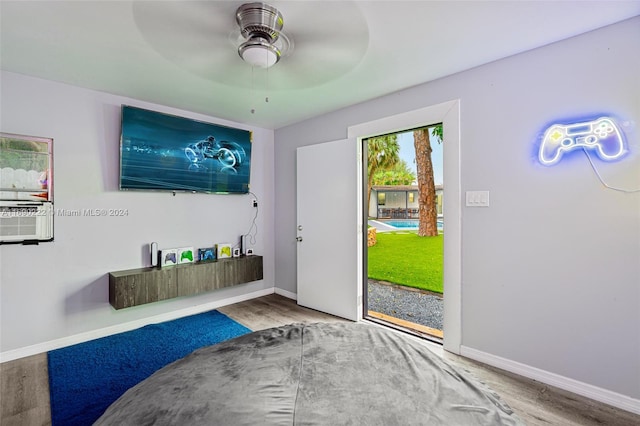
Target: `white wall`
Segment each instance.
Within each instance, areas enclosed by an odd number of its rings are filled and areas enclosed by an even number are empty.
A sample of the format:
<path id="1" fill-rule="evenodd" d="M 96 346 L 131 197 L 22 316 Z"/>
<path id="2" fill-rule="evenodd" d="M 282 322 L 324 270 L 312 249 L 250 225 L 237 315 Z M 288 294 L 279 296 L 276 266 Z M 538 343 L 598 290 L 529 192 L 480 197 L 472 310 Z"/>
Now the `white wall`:
<path id="1" fill-rule="evenodd" d="M 631 153 L 623 161 L 609 164 L 596 160 L 598 169 L 609 184 L 630 189 L 640 188 L 640 17 L 609 27 L 277 130 L 275 134 L 276 236 L 276 284 L 285 291 L 296 293 L 295 238 L 295 147 L 345 138 L 349 126 L 456 99 L 461 99 L 461 170 L 462 196 L 468 190 L 490 190 L 490 208 L 462 208 L 462 343 L 465 348 L 630 398 L 638 411 L 640 395 L 640 193 L 626 194 L 603 188 L 583 153 L 575 153 L 553 167 L 542 167 L 536 160 L 536 142 L 545 126 L 556 120 L 605 112 L 621 117 Z"/>
<path id="2" fill-rule="evenodd" d="M 54 138 L 54 200 L 56 209 L 116 208 L 129 210 L 127 217 L 55 217 L 55 241 L 34 246 L 0 245 L 0 352 L 11 351 L 109 327 L 208 304 L 274 288 L 273 225 L 273 131 L 232 122 L 44 80 L 3 72 L 1 78 L 0 130 L 4 132 Z M 149 264 L 148 243 L 156 241 L 161 249 L 185 246 L 207 247 L 219 242 L 235 243 L 249 230 L 255 211 L 250 202 L 251 195 L 216 195 L 183 193 L 127 192 L 118 190 L 120 113 L 121 103 L 253 131 L 251 189 L 259 198 L 258 231 L 255 252 L 264 255 L 264 279 L 257 282 L 219 290 L 201 295 L 166 301 L 115 311 L 108 303 L 108 272 L 145 266 Z"/>

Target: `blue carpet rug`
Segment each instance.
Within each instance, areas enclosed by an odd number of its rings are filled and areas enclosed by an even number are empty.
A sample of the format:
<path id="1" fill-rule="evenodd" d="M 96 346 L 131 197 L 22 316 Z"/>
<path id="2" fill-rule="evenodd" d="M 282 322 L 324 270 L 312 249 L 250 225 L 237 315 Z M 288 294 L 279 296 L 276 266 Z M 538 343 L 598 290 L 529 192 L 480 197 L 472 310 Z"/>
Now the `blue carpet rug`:
<path id="1" fill-rule="evenodd" d="M 212 311 L 158 324 L 150 325 L 134 330 L 55 350 L 48 353 L 48 361 L 52 424 L 56 426 L 90 425 L 119 397 L 129 388 L 145 379 L 162 367 L 187 355 L 196 349 L 215 344 L 250 332 L 252 331 L 217 311 Z"/>

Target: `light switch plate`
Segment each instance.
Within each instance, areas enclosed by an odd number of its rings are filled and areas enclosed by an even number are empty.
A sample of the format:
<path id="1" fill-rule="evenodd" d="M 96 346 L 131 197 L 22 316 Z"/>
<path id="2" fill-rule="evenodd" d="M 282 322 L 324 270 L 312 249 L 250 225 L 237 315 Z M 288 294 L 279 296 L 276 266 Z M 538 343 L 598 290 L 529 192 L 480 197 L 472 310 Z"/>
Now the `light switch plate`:
<path id="1" fill-rule="evenodd" d="M 489 191 L 466 191 L 466 206 L 471 207 L 489 207 Z"/>

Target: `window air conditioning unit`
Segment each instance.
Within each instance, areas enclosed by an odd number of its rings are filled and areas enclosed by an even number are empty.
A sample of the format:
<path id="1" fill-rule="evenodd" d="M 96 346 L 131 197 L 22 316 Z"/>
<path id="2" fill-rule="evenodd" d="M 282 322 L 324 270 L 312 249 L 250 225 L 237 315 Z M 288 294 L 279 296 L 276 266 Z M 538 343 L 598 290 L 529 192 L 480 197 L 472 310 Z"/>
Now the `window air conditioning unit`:
<path id="1" fill-rule="evenodd" d="M 54 212 L 52 203 L 46 202 L 41 203 L 15 202 L 2 201 L 0 204 L 0 241 L 3 243 L 35 243 L 53 240 L 53 220 Z"/>

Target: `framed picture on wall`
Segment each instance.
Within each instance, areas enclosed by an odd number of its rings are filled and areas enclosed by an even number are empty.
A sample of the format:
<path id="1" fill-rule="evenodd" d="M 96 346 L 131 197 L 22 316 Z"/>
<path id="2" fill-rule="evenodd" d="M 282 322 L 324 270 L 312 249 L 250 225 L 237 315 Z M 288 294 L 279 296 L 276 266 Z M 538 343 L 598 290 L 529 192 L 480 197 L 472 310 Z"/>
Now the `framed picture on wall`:
<path id="1" fill-rule="evenodd" d="M 216 251 L 215 247 L 210 247 L 208 248 L 202 248 L 198 249 L 198 261 L 204 261 L 215 260 L 216 258 Z"/>
<path id="2" fill-rule="evenodd" d="M 177 259 L 180 264 L 186 263 L 190 263 L 194 262 L 194 251 L 193 247 L 184 247 L 178 249 L 178 253 Z"/>
<path id="3" fill-rule="evenodd" d="M 217 255 L 218 259 L 230 258 L 232 255 L 232 248 L 230 244 L 224 243 L 219 243 L 221 244 L 217 244 Z"/>
<path id="4" fill-rule="evenodd" d="M 161 266 L 163 267 L 167 266 L 176 265 L 178 262 L 178 250 L 176 249 L 163 249 L 165 250 L 161 250 Z"/>
<path id="5" fill-rule="evenodd" d="M 49 138 L 35 137 L 4 133 L 0 133 L 0 164 L 1 178 L 0 199 L 4 201 L 20 201 L 53 202 L 53 187 L 52 175 L 53 159 L 53 139 Z"/>

